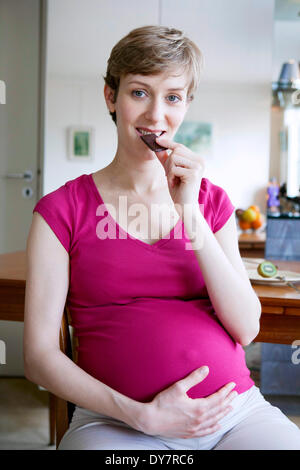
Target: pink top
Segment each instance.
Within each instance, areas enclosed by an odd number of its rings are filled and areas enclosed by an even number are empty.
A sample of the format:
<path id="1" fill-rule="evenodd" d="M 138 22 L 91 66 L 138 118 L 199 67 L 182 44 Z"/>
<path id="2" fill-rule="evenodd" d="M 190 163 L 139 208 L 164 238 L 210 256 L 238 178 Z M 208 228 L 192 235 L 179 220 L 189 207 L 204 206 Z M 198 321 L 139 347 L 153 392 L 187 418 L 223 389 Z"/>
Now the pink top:
<path id="1" fill-rule="evenodd" d="M 210 372 L 205 380 L 189 389 L 188 397 L 199 398 L 212 394 L 227 383 L 235 381 L 238 394 L 248 390 L 254 383 L 245 362 L 245 354 L 241 345 L 235 342 L 220 323 L 213 309 L 194 251 L 186 248 L 189 242 L 181 218 L 167 236 L 150 245 L 131 236 L 120 227 L 105 206 L 91 174 L 84 174 L 41 198 L 33 210 L 39 212 L 51 228 L 70 256 L 70 282 L 67 301 L 74 329 L 74 335 L 78 337 L 78 366 L 94 377 L 119 392 L 140 402 L 150 402 L 156 394 L 203 365 L 209 365 Z M 207 178 L 202 178 L 199 196 L 200 209 L 214 234 L 222 227 L 235 209 L 226 192 L 220 187 L 211 183 Z M 105 226 L 108 238 L 101 235 Z"/>

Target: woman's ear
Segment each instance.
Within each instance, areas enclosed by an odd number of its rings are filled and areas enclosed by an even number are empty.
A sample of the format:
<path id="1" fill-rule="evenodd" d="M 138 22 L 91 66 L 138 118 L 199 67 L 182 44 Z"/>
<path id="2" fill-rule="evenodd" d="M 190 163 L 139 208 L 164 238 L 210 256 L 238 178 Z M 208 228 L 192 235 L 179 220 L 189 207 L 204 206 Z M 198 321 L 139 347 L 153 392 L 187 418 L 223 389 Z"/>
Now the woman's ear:
<path id="1" fill-rule="evenodd" d="M 115 112 L 115 102 L 114 104 L 115 91 L 110 88 L 106 83 L 104 86 L 104 95 L 105 99 L 108 109 L 111 113 Z"/>

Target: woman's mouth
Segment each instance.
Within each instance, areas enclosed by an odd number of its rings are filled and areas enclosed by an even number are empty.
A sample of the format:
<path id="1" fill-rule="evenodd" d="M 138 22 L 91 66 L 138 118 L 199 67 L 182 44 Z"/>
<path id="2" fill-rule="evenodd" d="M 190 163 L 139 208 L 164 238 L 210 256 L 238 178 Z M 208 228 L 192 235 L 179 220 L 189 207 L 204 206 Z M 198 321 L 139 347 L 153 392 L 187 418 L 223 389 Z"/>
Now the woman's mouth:
<path id="1" fill-rule="evenodd" d="M 147 130 L 143 128 L 136 128 L 136 130 L 139 136 L 146 135 L 154 134 L 158 137 L 165 133 L 167 131 L 161 130 L 151 130 L 147 129 Z"/>
<path id="2" fill-rule="evenodd" d="M 140 133 L 139 135 L 140 139 L 144 142 L 146 146 L 150 148 L 151 150 L 155 152 L 159 152 L 167 150 L 167 148 L 162 146 L 156 142 L 157 137 L 155 133 L 153 132 L 148 132 L 144 134 Z M 164 132 L 163 130 L 162 133 Z"/>

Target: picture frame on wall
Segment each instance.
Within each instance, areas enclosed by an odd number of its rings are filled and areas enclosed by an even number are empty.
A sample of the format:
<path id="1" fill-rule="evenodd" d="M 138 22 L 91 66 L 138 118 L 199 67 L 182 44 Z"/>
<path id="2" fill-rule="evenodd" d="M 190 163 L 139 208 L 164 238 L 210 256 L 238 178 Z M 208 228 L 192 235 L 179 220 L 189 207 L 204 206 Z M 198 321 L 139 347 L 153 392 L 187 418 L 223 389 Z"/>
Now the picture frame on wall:
<path id="1" fill-rule="evenodd" d="M 183 121 L 175 136 L 175 141 L 184 145 L 205 158 L 206 157 L 213 158 L 213 128 L 212 123 L 192 121 Z"/>
<path id="2" fill-rule="evenodd" d="M 87 126 L 70 126 L 68 129 L 68 158 L 73 161 L 92 161 L 94 158 L 95 136 L 95 132 L 93 127 Z"/>

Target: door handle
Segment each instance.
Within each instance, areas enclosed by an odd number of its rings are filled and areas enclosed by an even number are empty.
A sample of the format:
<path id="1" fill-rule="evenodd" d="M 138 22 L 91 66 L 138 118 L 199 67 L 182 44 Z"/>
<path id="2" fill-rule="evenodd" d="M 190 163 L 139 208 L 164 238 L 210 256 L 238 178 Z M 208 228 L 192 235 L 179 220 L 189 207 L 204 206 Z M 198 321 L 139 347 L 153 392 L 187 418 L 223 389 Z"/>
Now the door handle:
<path id="1" fill-rule="evenodd" d="M 31 170 L 27 170 L 23 173 L 9 173 L 5 175 L 4 176 L 5 179 L 23 179 L 29 182 L 33 180 L 33 173 Z"/>

